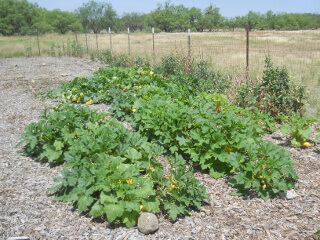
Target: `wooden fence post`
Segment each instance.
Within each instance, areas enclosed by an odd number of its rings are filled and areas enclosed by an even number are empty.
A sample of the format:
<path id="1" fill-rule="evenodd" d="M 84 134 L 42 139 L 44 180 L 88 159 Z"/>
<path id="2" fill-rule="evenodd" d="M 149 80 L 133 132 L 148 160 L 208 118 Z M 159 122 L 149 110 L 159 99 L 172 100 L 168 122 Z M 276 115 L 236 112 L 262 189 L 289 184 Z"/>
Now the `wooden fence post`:
<path id="1" fill-rule="evenodd" d="M 96 42 L 97 52 L 99 52 L 98 38 L 98 34 L 96 32 Z"/>
<path id="2" fill-rule="evenodd" d="M 86 46 L 87 53 L 89 53 L 88 44 L 87 32 L 85 30 L 85 34 Z"/>
<path id="3" fill-rule="evenodd" d="M 40 45 L 39 36 L 38 29 L 36 30 L 37 34 L 37 43 L 39 56 L 41 56 Z"/>

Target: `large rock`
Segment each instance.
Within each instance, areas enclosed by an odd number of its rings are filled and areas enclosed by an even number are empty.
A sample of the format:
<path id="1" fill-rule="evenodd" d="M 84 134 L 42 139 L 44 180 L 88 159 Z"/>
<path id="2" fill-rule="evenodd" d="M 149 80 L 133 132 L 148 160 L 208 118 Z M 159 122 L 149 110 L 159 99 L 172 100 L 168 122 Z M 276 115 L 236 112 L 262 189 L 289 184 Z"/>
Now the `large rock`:
<path id="1" fill-rule="evenodd" d="M 156 214 L 145 212 L 141 212 L 141 213 L 138 219 L 138 227 L 139 231 L 145 234 L 149 234 L 154 232 L 158 230 L 159 228 L 159 223 L 158 218 L 154 215 Z"/>

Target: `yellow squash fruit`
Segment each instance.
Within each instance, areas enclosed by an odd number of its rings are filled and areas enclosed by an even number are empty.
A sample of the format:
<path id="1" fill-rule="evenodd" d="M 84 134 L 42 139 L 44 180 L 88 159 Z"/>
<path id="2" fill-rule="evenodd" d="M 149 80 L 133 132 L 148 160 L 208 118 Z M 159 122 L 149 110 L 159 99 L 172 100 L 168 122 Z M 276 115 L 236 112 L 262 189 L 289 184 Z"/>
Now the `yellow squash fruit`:
<path id="1" fill-rule="evenodd" d="M 89 105 L 93 104 L 93 100 L 90 100 L 88 101 L 84 104 Z"/>
<path id="2" fill-rule="evenodd" d="M 302 143 L 302 146 L 307 147 L 312 147 L 312 144 L 309 142 L 306 141 Z"/>

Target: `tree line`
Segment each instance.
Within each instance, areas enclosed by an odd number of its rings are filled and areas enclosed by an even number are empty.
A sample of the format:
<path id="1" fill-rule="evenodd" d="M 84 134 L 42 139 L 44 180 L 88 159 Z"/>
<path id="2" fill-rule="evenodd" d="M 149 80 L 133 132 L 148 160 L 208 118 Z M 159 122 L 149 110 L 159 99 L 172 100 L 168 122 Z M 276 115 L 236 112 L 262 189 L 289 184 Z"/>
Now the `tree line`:
<path id="1" fill-rule="evenodd" d="M 239 16 L 232 18 L 227 18 L 221 15 L 219 8 L 211 5 L 204 9 L 194 7 L 190 8 L 180 5 L 174 5 L 170 1 L 166 1 L 162 4 L 158 4 L 157 8 L 147 14 L 143 14 L 135 12 L 119 15 L 110 3 L 103 2 L 89 1 L 77 9 L 73 12 L 63 11 L 57 9 L 50 11 L 26 0 L 0 0 L 0 34 L 8 36 L 13 35 L 20 35 L 55 32 L 63 34 L 70 32 L 99 33 L 110 28 L 115 32 L 125 31 L 129 27 L 132 32 L 139 30 L 142 31 L 151 31 L 151 27 L 154 27 L 156 32 L 162 31 L 167 32 L 185 31 L 189 29 L 200 32 L 205 31 L 212 31 L 222 29 L 233 30 L 237 28 L 249 27 L 250 30 L 284 30 L 317 29 L 320 25 L 320 14 L 315 14 L 307 13 L 303 14 L 297 13 L 276 13 L 269 11 L 263 14 L 251 11 L 244 16 Z"/>

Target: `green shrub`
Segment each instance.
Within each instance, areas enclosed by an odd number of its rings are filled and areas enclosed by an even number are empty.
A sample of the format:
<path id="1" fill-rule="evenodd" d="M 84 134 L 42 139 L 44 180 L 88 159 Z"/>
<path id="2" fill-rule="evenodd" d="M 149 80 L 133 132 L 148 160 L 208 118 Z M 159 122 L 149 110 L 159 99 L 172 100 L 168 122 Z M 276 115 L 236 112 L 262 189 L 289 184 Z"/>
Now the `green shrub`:
<path id="1" fill-rule="evenodd" d="M 258 108 L 263 112 L 271 113 L 273 117 L 289 115 L 291 112 L 302 113 L 304 105 L 303 101 L 306 97 L 305 87 L 295 85 L 291 79 L 287 70 L 285 67 L 276 67 L 268 56 L 265 61 L 265 69 L 263 72 L 263 77 L 261 83 L 256 83 L 250 80 L 246 83 L 241 85 L 238 91 L 236 102 L 241 106 L 246 107 L 254 106 Z"/>
<path id="2" fill-rule="evenodd" d="M 162 57 L 161 62 L 157 64 L 154 68 L 156 72 L 167 76 L 173 75 L 180 76 L 184 82 L 191 85 L 196 89 L 201 91 L 208 92 L 226 93 L 228 89 L 229 85 L 229 79 L 218 71 L 216 71 L 210 66 L 209 62 L 203 59 L 189 58 L 185 56 L 180 56 L 169 55 Z"/>

